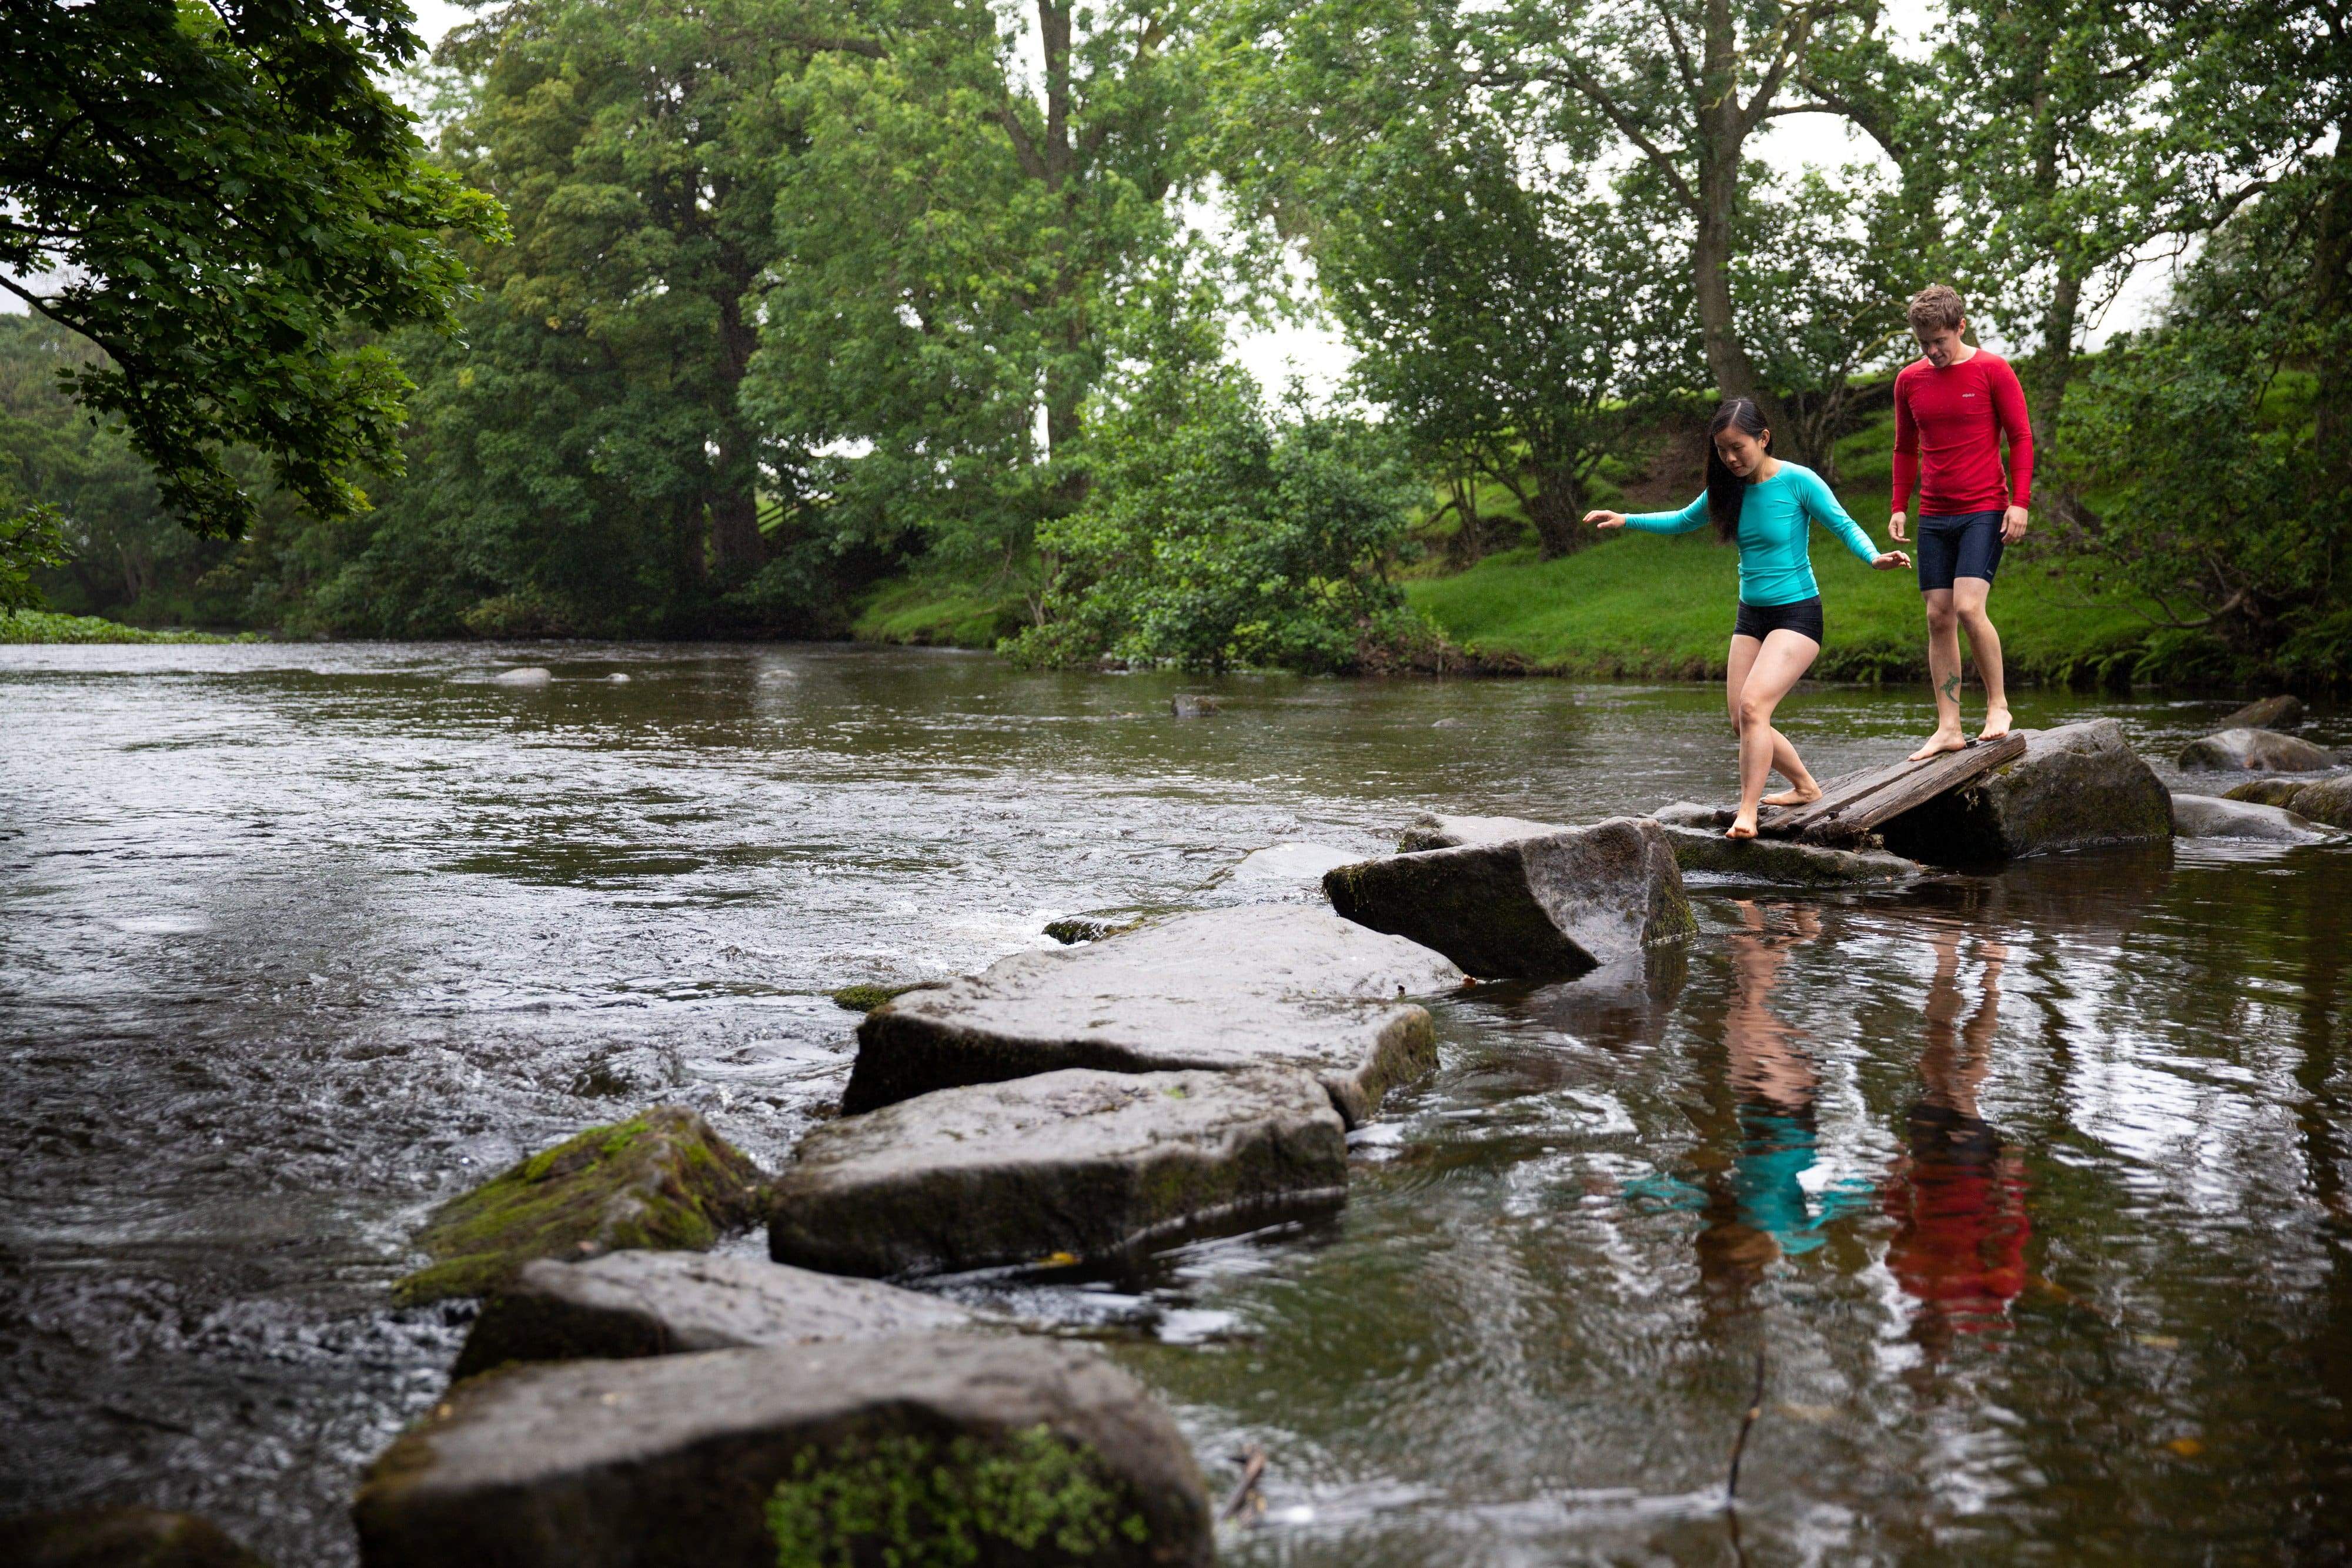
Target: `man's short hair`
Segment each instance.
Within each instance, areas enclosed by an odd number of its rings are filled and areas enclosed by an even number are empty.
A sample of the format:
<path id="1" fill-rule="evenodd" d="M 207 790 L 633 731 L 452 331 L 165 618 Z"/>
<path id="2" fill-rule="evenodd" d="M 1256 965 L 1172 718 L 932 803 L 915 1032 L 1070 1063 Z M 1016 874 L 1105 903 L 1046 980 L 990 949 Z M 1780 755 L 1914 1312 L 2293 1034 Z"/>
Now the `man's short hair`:
<path id="1" fill-rule="evenodd" d="M 1964 319 L 1964 305 L 1960 295 L 1948 285 L 1936 284 L 1921 290 L 1907 303 L 1906 315 L 1914 332 L 1929 333 L 1959 329 Z"/>

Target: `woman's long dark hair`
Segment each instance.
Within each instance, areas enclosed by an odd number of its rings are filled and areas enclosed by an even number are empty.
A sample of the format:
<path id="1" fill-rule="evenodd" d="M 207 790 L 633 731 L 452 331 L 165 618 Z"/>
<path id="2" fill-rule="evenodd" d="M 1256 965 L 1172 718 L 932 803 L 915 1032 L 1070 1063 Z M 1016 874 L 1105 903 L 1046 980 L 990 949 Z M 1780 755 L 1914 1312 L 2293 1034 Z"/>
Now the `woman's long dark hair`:
<path id="1" fill-rule="evenodd" d="M 1762 441 L 1768 454 L 1771 448 L 1769 432 L 1756 402 L 1744 396 L 1724 402 L 1707 426 L 1706 481 L 1709 514 L 1720 539 L 1728 542 L 1737 538 L 1746 486 L 1723 462 L 1716 444 L 1717 435 L 1733 424 L 1748 436 Z"/>

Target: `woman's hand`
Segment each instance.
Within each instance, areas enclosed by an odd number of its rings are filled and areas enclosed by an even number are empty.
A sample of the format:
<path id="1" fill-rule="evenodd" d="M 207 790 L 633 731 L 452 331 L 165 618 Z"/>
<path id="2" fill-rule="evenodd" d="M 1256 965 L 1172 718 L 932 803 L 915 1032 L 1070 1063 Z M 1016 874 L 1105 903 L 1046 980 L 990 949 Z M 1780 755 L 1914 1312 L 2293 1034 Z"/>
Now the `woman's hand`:
<path id="1" fill-rule="evenodd" d="M 1624 528 L 1627 520 L 1624 514 L 1605 510 L 1593 510 L 1585 515 L 1583 521 L 1603 530 Z"/>
<path id="2" fill-rule="evenodd" d="M 1908 570 L 1913 562 L 1907 553 L 1899 550 L 1882 553 L 1876 556 L 1871 564 L 1878 570 Z"/>

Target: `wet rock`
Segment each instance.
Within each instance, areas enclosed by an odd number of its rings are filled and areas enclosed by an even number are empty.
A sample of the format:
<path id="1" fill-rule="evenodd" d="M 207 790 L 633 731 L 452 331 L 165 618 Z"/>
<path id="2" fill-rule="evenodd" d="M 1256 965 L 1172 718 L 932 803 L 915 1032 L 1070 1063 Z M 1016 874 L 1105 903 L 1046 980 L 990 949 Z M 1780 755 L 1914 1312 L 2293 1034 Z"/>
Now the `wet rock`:
<path id="1" fill-rule="evenodd" d="M 1568 977 L 1637 952 L 1648 944 L 1686 936 L 1696 930 L 1671 845 L 1657 822 L 1618 817 L 1595 825 L 1392 856 L 1334 869 L 1324 880 L 1325 892 L 1339 914 L 1375 929 L 1394 933 L 1443 953 L 1471 974 L 1486 978 Z"/>
<path id="2" fill-rule="evenodd" d="M 1840 850 L 1784 840 L 1729 840 L 1717 829 L 1661 825 L 1672 845 L 1678 866 L 1686 874 L 1703 874 L 1733 880 L 1817 888 L 1901 882 L 1922 874 L 1926 868 L 1915 861 L 1881 852 Z"/>
<path id="3" fill-rule="evenodd" d="M 1655 821 L 1671 827 L 1723 830 L 1730 825 L 1736 814 L 1732 808 L 1704 805 L 1689 801 L 1678 801 L 1659 809 L 1652 814 Z"/>
<path id="4" fill-rule="evenodd" d="M 1933 865 L 1979 864 L 2046 852 L 2109 844 L 2169 840 L 2172 830 L 2168 793 L 2146 763 L 2132 752 L 2118 724 L 2104 718 L 2042 731 L 2026 731 L 2027 751 L 1968 785 L 1885 822 L 1880 831 L 1888 851 Z"/>
<path id="5" fill-rule="evenodd" d="M 625 1358 L 968 1330 L 987 1321 L 946 1300 L 866 1280 L 850 1280 L 751 1259 L 633 1249 L 575 1264 L 542 1260 L 527 1264 L 483 1305 L 452 1373 L 459 1379 L 513 1362 Z"/>
<path id="6" fill-rule="evenodd" d="M 2240 784 L 2223 792 L 2221 799 L 2286 808 L 2294 798 L 2312 781 L 2303 779 L 2255 779 Z"/>
<path id="7" fill-rule="evenodd" d="M 1289 1070 L 1130 1073 L 1072 1069 L 1007 1082 L 939 1091 L 817 1127 L 772 1188 L 771 1253 L 778 1261 L 856 1276 L 902 1276 L 1062 1260 L 1101 1260 L 1132 1254 L 1159 1239 L 1245 1229 L 1285 1214 L 1333 1207 L 1346 1198 L 1345 1128 L 1328 1094 L 1310 1074 Z"/>
<path id="8" fill-rule="evenodd" d="M 2299 726 L 2304 716 L 2304 706 L 2296 696 L 2284 694 L 2258 700 L 2244 706 L 2222 721 L 2222 729 L 2241 727 L 2265 729 L 2290 728 Z"/>
<path id="9" fill-rule="evenodd" d="M 1213 1534 L 1202 1479 L 1176 1427 L 1133 1379 L 1089 1349 L 1045 1340 L 939 1335 L 516 1367 L 464 1383 L 371 1466 L 353 1509 L 365 1568 L 439 1568 L 485 1563 L 506 1568 L 624 1568 L 688 1563 L 730 1568 L 816 1563 L 956 1562 L 991 1568 L 1069 1560 L 1107 1568 L 1207 1568 Z"/>
<path id="10" fill-rule="evenodd" d="M 2234 727 L 2192 741 L 2180 754 L 2177 764 L 2184 769 L 2227 769 L 2272 772 L 2313 772 L 2330 767 L 2336 760 L 2333 754 L 2296 737 L 2261 728 Z"/>
<path id="11" fill-rule="evenodd" d="M 1519 839 L 1545 836 L 1569 831 L 1568 825 L 1515 818 L 1423 813 L 1417 817 L 1400 838 L 1396 852 L 1401 854 L 1422 852 L 1433 850 L 1506 842 Z"/>
<path id="12" fill-rule="evenodd" d="M 2288 804 L 2290 810 L 2310 820 L 2336 828 L 2352 830 L 2352 773 L 2306 784 L 2294 793 Z"/>
<path id="13" fill-rule="evenodd" d="M 2175 835 L 2190 838 L 2226 838 L 2281 843 L 2300 843 L 2324 841 L 2336 836 L 2288 809 L 2213 797 L 2175 793 L 2171 799 Z"/>
<path id="14" fill-rule="evenodd" d="M 246 1550 L 210 1521 L 195 1515 L 131 1506 L 89 1508 L 43 1513 L 0 1521 L 0 1563 L 14 1568 L 267 1568 L 262 1559 Z"/>
<path id="15" fill-rule="evenodd" d="M 1171 707 L 1173 716 L 1181 719 L 1199 718 L 1213 715 L 1220 711 L 1220 705 L 1213 697 L 1195 694 L 1179 694 L 1171 699 Z"/>
<path id="16" fill-rule="evenodd" d="M 1286 842 L 1254 851 L 1214 880 L 1217 884 L 1232 887 L 1314 886 L 1331 867 L 1352 862 L 1361 857 L 1357 852 L 1309 842 Z"/>
<path id="17" fill-rule="evenodd" d="M 521 667 L 502 672 L 489 678 L 489 684 L 501 686 L 520 687 L 542 686 L 551 683 L 551 672 L 545 667 Z"/>
<path id="18" fill-rule="evenodd" d="M 1424 1072 L 1434 1061 L 1433 1031 L 1426 1010 L 1400 998 L 1453 990 L 1465 977 L 1439 955 L 1307 906 L 1249 905 L 1180 915 L 1105 941 L 1011 956 L 983 972 L 905 995 L 869 1014 L 858 1029 L 859 1051 L 842 1103 L 854 1115 L 940 1088 L 1009 1080 L 1075 1066 L 1128 1072 L 1289 1065 L 1314 1072 L 1350 1125 L 1367 1117 L 1389 1086 Z"/>
<path id="19" fill-rule="evenodd" d="M 527 1159 L 437 1209 L 415 1239 L 435 1260 L 397 1283 L 394 1297 L 404 1305 L 485 1292 L 504 1283 L 528 1260 L 548 1257 L 579 1260 L 625 1249 L 703 1249 L 755 1218 L 760 1174 L 751 1162 L 718 1135 L 698 1114 L 679 1106 L 656 1106 L 625 1123 L 591 1129 Z"/>
<path id="20" fill-rule="evenodd" d="M 1042 934 L 1062 944 L 1070 945 L 1098 941 L 1138 929 L 1151 916 L 1146 915 L 1115 914 L 1104 915 L 1080 915 L 1054 920 L 1044 926 Z"/>
<path id="21" fill-rule="evenodd" d="M 902 985 L 886 985 L 876 983 L 860 983 L 845 987 L 830 993 L 830 1000 L 845 1010 L 866 1013 L 916 988 L 919 983 Z"/>

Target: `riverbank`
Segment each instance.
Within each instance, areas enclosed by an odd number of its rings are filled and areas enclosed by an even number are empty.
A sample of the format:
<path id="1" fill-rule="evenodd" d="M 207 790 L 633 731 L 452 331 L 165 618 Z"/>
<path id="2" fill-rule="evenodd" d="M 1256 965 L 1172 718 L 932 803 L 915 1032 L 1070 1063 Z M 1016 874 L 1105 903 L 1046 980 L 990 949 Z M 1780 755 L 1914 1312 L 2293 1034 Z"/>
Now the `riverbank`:
<path id="1" fill-rule="evenodd" d="M 94 617 L 69 615 L 40 611 L 0 612 L 0 644 L 85 643 L 226 643 L 265 640 L 257 632 L 225 634 L 183 630 L 150 630 Z"/>

